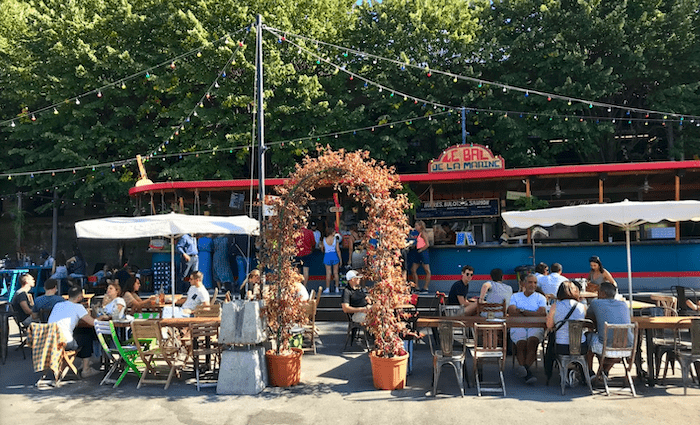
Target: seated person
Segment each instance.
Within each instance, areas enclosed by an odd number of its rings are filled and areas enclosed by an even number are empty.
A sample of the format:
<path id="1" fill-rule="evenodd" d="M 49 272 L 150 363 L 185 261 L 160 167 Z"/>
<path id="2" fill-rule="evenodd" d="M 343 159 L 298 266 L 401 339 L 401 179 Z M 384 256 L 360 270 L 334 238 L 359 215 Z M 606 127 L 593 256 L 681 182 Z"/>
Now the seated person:
<path id="1" fill-rule="evenodd" d="M 464 265 L 461 270 L 461 279 L 453 283 L 448 295 L 447 304 L 450 305 L 461 305 L 463 308 L 463 313 L 466 315 L 475 315 L 477 311 L 477 306 L 478 302 L 476 298 L 470 300 L 467 298 L 469 282 L 470 282 L 474 273 L 473 267 L 469 265 Z"/>
<path id="2" fill-rule="evenodd" d="M 693 301 L 689 299 L 686 299 L 686 306 L 693 311 L 700 311 L 700 303 L 697 304 L 693 303 Z"/>
<path id="3" fill-rule="evenodd" d="M 41 320 L 40 314 L 41 310 L 52 310 L 55 304 L 66 301 L 62 296 L 57 295 L 58 287 L 58 281 L 55 279 L 48 279 L 44 284 L 45 294 L 37 298 L 32 309 L 32 317 L 34 322 L 40 322 Z"/>
<path id="4" fill-rule="evenodd" d="M 97 339 L 94 329 L 94 319 L 90 316 L 85 308 L 81 303 L 83 300 L 83 293 L 81 288 L 73 285 L 68 291 L 68 301 L 55 304 L 47 323 L 57 323 L 67 342 L 66 349 L 71 350 L 79 350 L 77 357 L 82 359 L 82 369 L 81 376 L 85 378 L 101 373 L 90 367 L 90 358 L 93 352 L 93 341 Z M 76 325 L 81 321 L 90 326 L 88 327 L 81 327 Z M 100 319 L 107 319 L 109 318 L 103 317 Z"/>
<path id="5" fill-rule="evenodd" d="M 364 323 L 369 304 L 367 296 L 360 286 L 360 282 L 362 277 L 356 270 L 351 270 L 346 273 L 346 277 L 348 284 L 343 291 L 341 305 L 342 310 L 347 314 L 351 314 L 351 321 L 358 323 Z"/>
<path id="6" fill-rule="evenodd" d="M 240 294 L 242 299 L 254 300 L 255 299 L 262 299 L 261 279 L 261 275 L 259 269 L 255 269 L 250 272 L 246 278 L 242 283 L 239 289 Z"/>
<path id="7" fill-rule="evenodd" d="M 531 373 L 530 368 L 536 359 L 538 347 L 539 343 L 544 339 L 544 329 L 540 327 L 532 328 L 514 328 L 510 328 L 510 335 L 512 340 L 516 345 L 516 355 L 519 365 L 515 370 L 517 375 L 524 379 L 526 384 L 533 384 L 538 380 Z M 546 298 L 541 294 L 536 292 L 537 286 L 537 277 L 533 274 L 528 274 L 526 277 L 522 286 L 522 291 L 512 295 L 508 309 L 508 316 L 546 316 Z"/>
<path id="8" fill-rule="evenodd" d="M 295 292 L 300 301 L 309 301 L 310 296 L 306 286 L 304 286 L 303 282 L 299 281 L 295 283 Z"/>
<path id="9" fill-rule="evenodd" d="M 102 302 L 102 309 L 106 315 L 110 316 L 113 319 L 120 319 L 125 316 L 126 304 L 125 300 L 119 296 L 121 289 L 118 283 L 111 281 L 108 284 L 106 292 Z"/>
<path id="10" fill-rule="evenodd" d="M 506 311 L 507 311 L 513 291 L 510 285 L 502 283 L 503 275 L 503 271 L 499 268 L 491 270 L 490 275 L 492 280 L 484 283 L 481 288 L 479 302 L 486 303 L 494 303 L 499 304 L 505 301 Z M 500 312 L 495 315 L 495 317 L 504 317 Z M 483 312 L 482 316 L 486 316 Z"/>
<path id="11" fill-rule="evenodd" d="M 191 313 L 199 304 L 209 305 L 210 301 L 209 293 L 202 283 L 203 279 L 203 274 L 197 270 L 189 274 L 190 282 L 189 280 L 190 286 L 186 295 L 175 302 L 182 307 L 183 313 L 187 314 Z"/>
<path id="12" fill-rule="evenodd" d="M 547 328 L 553 330 L 558 322 L 565 320 L 564 319 L 573 308 L 573 311 L 567 320 L 581 320 L 585 319 L 586 311 L 585 305 L 579 302 L 579 290 L 577 286 L 568 280 L 559 285 L 557 293 L 557 301 L 553 303 L 547 316 Z M 569 327 L 568 323 L 564 323 L 556 332 L 556 354 L 561 355 L 569 355 Z M 587 353 L 587 348 L 585 335 L 582 335 L 581 339 L 582 347 L 582 353 Z"/>
<path id="13" fill-rule="evenodd" d="M 124 301 L 127 307 L 132 310 L 138 311 L 145 307 L 154 304 L 156 299 L 155 295 L 145 299 L 141 299 L 138 294 L 140 287 L 140 280 L 134 276 L 132 276 L 127 279 L 121 292 L 119 295 Z M 118 283 L 118 280 L 114 283 Z"/>
<path id="14" fill-rule="evenodd" d="M 20 278 L 20 284 L 21 286 L 15 293 L 12 300 L 12 304 L 17 320 L 27 326 L 31 325 L 32 319 L 32 309 L 34 305 L 33 299 L 31 291 L 34 286 L 35 281 L 34 277 L 27 273 L 25 273 Z"/>
<path id="15" fill-rule="evenodd" d="M 588 310 L 586 318 L 591 319 L 596 326 L 597 332 L 589 334 L 588 338 L 590 349 L 588 353 L 587 359 L 589 366 L 592 365 L 593 355 L 602 355 L 603 345 L 602 335 L 604 323 L 615 324 L 631 324 L 630 312 L 626 302 L 614 299 L 618 289 L 610 282 L 605 281 L 600 284 L 598 291 L 598 299 L 591 300 Z M 608 362 L 603 365 L 603 372 L 607 374 L 615 362 Z M 631 345 L 633 341 L 631 331 L 628 337 Z M 588 371 L 592 375 L 595 373 Z M 612 338 L 612 334 L 608 337 Z M 612 342 L 609 338 L 608 342 Z"/>

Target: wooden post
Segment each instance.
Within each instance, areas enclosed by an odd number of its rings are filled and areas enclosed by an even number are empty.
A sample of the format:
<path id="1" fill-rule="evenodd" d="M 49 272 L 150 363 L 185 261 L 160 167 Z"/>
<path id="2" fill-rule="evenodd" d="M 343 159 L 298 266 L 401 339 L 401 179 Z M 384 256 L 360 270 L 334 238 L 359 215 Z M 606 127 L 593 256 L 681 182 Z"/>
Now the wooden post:
<path id="1" fill-rule="evenodd" d="M 599 201 L 598 199 L 599 204 L 603 204 L 603 179 L 599 177 Z M 604 241 L 603 223 L 599 224 L 599 243 L 603 243 Z"/>
<path id="2" fill-rule="evenodd" d="M 675 201 L 679 201 L 680 199 L 680 176 L 676 173 L 675 180 Z M 675 239 L 677 242 L 680 241 L 680 222 L 676 222 L 675 225 Z"/>
<path id="3" fill-rule="evenodd" d="M 529 177 L 525 180 L 526 186 L 526 196 L 529 197 L 531 196 L 531 183 Z M 530 244 L 532 243 L 532 234 L 531 229 L 527 229 L 527 243 Z"/>

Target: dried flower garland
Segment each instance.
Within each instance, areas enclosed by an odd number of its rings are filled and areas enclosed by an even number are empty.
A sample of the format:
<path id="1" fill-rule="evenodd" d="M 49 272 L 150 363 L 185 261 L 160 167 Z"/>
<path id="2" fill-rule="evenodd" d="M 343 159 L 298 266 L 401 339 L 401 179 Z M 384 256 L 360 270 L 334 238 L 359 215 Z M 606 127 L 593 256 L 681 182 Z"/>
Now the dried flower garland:
<path id="1" fill-rule="evenodd" d="M 318 149 L 319 156 L 315 158 L 306 157 L 284 185 L 277 188 L 279 196 L 273 203 L 278 214 L 270 218 L 264 230 L 264 241 L 261 258 L 270 290 L 266 292 L 264 314 L 275 337 L 277 354 L 289 351 L 290 329 L 297 323 L 303 323 L 306 319 L 302 305 L 296 297 L 294 286 L 304 278 L 292 265 L 292 260 L 296 254 L 296 240 L 306 222 L 306 205 L 313 199 L 312 192 L 320 187 L 332 186 L 336 190 L 344 189 L 348 194 L 365 206 L 368 218 L 360 223 L 366 230 L 361 244 L 368 250 L 365 269 L 361 272 L 370 280 L 375 282 L 368 295 L 372 303 L 367 315 L 366 325 L 375 338 L 375 347 L 377 356 L 388 357 L 405 354 L 401 337 L 405 330 L 405 324 L 396 312 L 398 307 L 407 303 L 409 299 L 409 289 L 403 276 L 401 251 L 406 245 L 406 237 L 410 229 L 404 211 L 410 207 L 406 195 L 395 193 L 402 188 L 393 168 L 370 158 L 368 151 L 348 152 L 344 150 L 334 151 L 327 147 Z M 377 241 L 370 245 L 370 238 Z"/>

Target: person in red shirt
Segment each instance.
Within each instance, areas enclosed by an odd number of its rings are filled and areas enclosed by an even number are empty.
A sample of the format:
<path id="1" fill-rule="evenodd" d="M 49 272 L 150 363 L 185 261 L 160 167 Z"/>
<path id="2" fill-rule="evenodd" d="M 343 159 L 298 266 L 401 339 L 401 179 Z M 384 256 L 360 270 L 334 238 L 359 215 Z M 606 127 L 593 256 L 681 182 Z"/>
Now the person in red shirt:
<path id="1" fill-rule="evenodd" d="M 303 283 L 306 287 L 309 279 L 309 269 L 312 253 L 316 243 L 313 231 L 305 227 L 301 229 L 301 233 L 296 242 L 297 250 L 296 263 L 301 267 L 304 280 Z"/>

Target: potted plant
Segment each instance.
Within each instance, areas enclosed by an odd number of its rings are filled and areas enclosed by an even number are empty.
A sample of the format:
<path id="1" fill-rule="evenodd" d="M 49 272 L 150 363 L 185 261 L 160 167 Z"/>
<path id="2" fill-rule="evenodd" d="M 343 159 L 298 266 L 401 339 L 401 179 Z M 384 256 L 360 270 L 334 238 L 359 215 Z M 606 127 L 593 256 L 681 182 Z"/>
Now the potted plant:
<path id="1" fill-rule="evenodd" d="M 366 229 L 362 243 L 368 250 L 366 266 L 363 272 L 374 284 L 368 295 L 371 301 L 366 324 L 375 339 L 375 350 L 369 355 L 374 369 L 386 363 L 391 364 L 391 375 L 398 378 L 389 382 L 381 377 L 379 371 L 375 376 L 375 387 L 391 389 L 403 387 L 408 356 L 404 349 L 402 335 L 406 328 L 397 308 L 409 301 L 409 289 L 403 277 L 401 251 L 406 245 L 406 236 L 410 230 L 405 212 L 410 207 L 406 194 L 397 193 L 403 188 L 394 169 L 369 157 L 369 153 L 365 151 L 352 152 L 334 151 L 327 147 L 318 149 L 318 158 L 306 157 L 283 186 L 276 188 L 280 196 L 273 201 L 277 213 L 269 219 L 265 228 L 261 261 L 265 270 L 268 285 L 263 312 L 268 322 L 275 344 L 273 355 L 283 355 L 294 350 L 289 348 L 290 331 L 294 325 L 305 320 L 301 304 L 295 297 L 294 285 L 303 278 L 292 266 L 291 260 L 296 254 L 296 240 L 300 231 L 289 231 L 305 225 L 306 206 L 316 188 L 330 185 L 336 190 L 345 190 L 348 195 L 364 205 L 368 218 L 359 224 Z"/>

